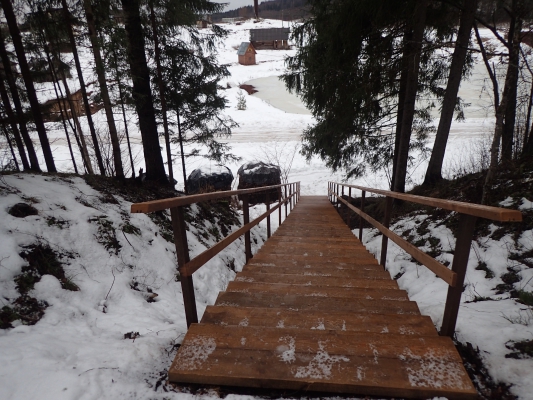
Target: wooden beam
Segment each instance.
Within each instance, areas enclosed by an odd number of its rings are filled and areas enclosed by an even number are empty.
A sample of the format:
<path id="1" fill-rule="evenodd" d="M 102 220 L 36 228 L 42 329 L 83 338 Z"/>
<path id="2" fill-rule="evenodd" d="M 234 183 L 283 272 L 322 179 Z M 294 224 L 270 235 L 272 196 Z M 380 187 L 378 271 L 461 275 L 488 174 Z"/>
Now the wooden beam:
<path id="1" fill-rule="evenodd" d="M 502 222 L 511 221 L 518 222 L 522 221 L 522 215 L 521 211 L 502 208 L 469 203 L 414 195 L 383 190 L 368 188 L 356 185 L 343 185 L 365 191 L 415 203 L 444 209 L 460 213 L 488 219 Z"/>

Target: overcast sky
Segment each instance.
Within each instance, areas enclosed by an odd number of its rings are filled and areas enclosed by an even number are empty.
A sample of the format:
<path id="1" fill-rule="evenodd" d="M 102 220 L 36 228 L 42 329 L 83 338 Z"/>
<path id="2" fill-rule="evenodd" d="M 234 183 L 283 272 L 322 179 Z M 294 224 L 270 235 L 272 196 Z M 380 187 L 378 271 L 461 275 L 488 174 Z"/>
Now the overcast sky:
<path id="1" fill-rule="evenodd" d="M 221 3 L 229 3 L 229 5 L 223 10 L 227 11 L 235 9 L 243 6 L 247 6 L 249 5 L 253 6 L 254 2 L 253 0 L 213 0 L 214 2 Z M 260 0 L 259 3 L 263 2 Z"/>

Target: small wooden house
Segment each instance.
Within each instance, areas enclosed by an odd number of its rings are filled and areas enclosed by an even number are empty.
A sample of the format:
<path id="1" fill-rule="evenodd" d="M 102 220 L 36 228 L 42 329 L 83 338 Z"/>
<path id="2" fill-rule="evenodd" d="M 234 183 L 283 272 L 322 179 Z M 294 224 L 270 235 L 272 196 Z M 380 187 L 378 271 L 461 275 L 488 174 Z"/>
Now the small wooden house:
<path id="1" fill-rule="evenodd" d="M 238 62 L 243 65 L 255 65 L 256 63 L 256 51 L 253 45 L 249 42 L 242 42 L 239 48 L 237 53 L 238 55 Z"/>
<path id="2" fill-rule="evenodd" d="M 281 49 L 289 49 L 289 45 L 288 43 L 290 32 L 290 28 L 268 28 L 266 29 L 250 29 L 250 41 L 253 45 L 255 49 L 268 49 L 272 50 Z"/>

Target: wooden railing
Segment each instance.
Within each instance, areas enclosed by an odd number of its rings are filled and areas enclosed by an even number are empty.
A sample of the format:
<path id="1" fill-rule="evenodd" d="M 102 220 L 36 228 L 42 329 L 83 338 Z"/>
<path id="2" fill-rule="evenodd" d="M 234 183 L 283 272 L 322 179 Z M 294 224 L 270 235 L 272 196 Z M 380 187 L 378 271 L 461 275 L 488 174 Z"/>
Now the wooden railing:
<path id="1" fill-rule="evenodd" d="M 267 238 L 271 236 L 271 223 L 270 216 L 274 211 L 278 210 L 280 226 L 282 222 L 282 206 L 285 205 L 285 218 L 300 198 L 300 182 L 290 183 L 256 188 L 217 192 L 171 198 L 132 204 L 131 213 L 148 213 L 170 209 L 175 243 L 186 317 L 188 327 L 193 323 L 197 323 L 198 319 L 192 278 L 192 274 L 243 234 L 245 238 L 245 255 L 247 263 L 253 256 L 251 249 L 250 230 L 267 217 Z M 243 201 L 243 226 L 191 260 L 189 255 L 184 214 L 184 207 L 199 202 L 230 197 L 237 194 Z M 267 191 L 265 204 L 267 211 L 252 221 L 249 218 L 249 195 Z M 273 190 L 277 192 L 277 205 L 271 208 L 269 195 Z"/>
<path id="2" fill-rule="evenodd" d="M 444 336 L 453 336 L 455 328 L 473 235 L 477 218 L 483 218 L 501 222 L 522 221 L 522 215 L 520 211 L 461 202 L 413 195 L 332 182 L 328 182 L 328 198 L 337 206 L 341 203 L 359 215 L 359 239 L 362 241 L 363 219 L 375 227 L 383 234 L 380 259 L 380 263 L 385 269 L 388 239 L 390 239 L 419 262 L 428 268 L 449 285 L 442 324 L 440 334 Z M 396 234 L 389 229 L 393 199 L 407 201 L 438 208 L 454 211 L 460 214 L 459 228 L 451 270 L 441 263 Z M 383 223 L 377 221 L 364 212 L 365 196 L 367 192 L 373 193 L 385 196 L 385 207 Z M 354 206 L 342 198 L 345 194 L 345 188 L 349 188 L 347 197 L 352 198 L 352 189 L 362 190 L 360 209 Z"/>

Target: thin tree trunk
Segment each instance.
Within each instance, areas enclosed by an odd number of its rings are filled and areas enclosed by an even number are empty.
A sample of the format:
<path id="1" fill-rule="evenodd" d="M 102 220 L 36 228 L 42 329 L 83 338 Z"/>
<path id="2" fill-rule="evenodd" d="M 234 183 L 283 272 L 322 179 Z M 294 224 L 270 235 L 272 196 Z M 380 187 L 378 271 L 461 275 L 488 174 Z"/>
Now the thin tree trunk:
<path id="1" fill-rule="evenodd" d="M 425 28 L 426 13 L 428 0 L 419 0 L 416 6 L 413 21 L 413 39 L 412 43 L 406 43 L 410 48 L 408 62 L 409 67 L 408 70 L 407 84 L 406 88 L 400 140 L 397 159 L 397 165 L 395 179 L 393 187 L 394 191 L 405 192 L 405 183 L 406 179 L 410 140 L 412 131 L 412 126 L 414 118 L 416 97 L 418 86 L 418 76 L 423 37 Z"/>
<path id="2" fill-rule="evenodd" d="M 77 175 L 79 174 L 73 151 L 71 141 L 68 132 L 67 124 L 65 118 L 66 118 L 65 99 L 60 97 L 57 89 L 56 84 L 59 85 L 59 81 L 52 60 L 50 56 L 50 52 L 48 47 L 45 43 L 44 48 L 47 59 L 51 73 L 52 73 L 54 90 L 58 104 L 60 115 L 64 129 L 71 158 L 75 172 Z"/>
<path id="3" fill-rule="evenodd" d="M 104 64 L 100 52 L 100 48 L 95 25 L 91 2 L 90 0 L 83 0 L 91 44 L 95 62 L 97 75 L 109 129 L 113 153 L 113 157 L 116 177 L 120 179 L 124 178 L 123 164 L 122 164 L 120 144 L 114 118 L 106 80 Z"/>
<path id="4" fill-rule="evenodd" d="M 255 19 L 257 20 L 259 17 L 259 9 L 258 0 L 254 0 L 254 9 Z"/>
<path id="5" fill-rule="evenodd" d="M 162 157 L 160 147 L 152 95 L 150 85 L 150 77 L 145 52 L 145 45 L 139 8 L 140 4 L 139 0 L 121 0 L 125 18 L 125 29 L 127 34 L 128 44 L 128 55 L 133 85 L 133 97 L 139 120 L 139 126 L 143 143 L 143 147 L 146 169 L 146 179 L 149 180 L 163 182 L 168 182 L 165 171 Z"/>
<path id="6" fill-rule="evenodd" d="M 509 63 L 504 86 L 504 88 L 500 103 L 496 112 L 495 131 L 491 146 L 490 155 L 490 164 L 484 182 L 482 194 L 481 204 L 487 204 L 488 200 L 488 195 L 499 161 L 500 145 L 504 128 L 504 119 L 510 92 L 511 92 L 513 68 Z"/>
<path id="7" fill-rule="evenodd" d="M 173 173 L 172 158 L 170 144 L 170 139 L 167 116 L 167 107 L 164 83 L 163 80 L 160 56 L 159 42 L 156 19 L 153 6 L 153 0 L 149 2 L 150 9 L 150 16 L 154 39 L 154 44 L 156 65 L 161 104 L 161 109 L 163 121 L 165 144 L 166 145 L 167 161 L 169 176 L 169 181 L 172 186 L 173 180 L 174 182 Z"/>
<path id="8" fill-rule="evenodd" d="M 29 170 L 30 166 L 28 161 L 20 133 L 17 127 L 15 113 L 14 115 L 13 111 L 4 81 L 1 77 L 0 79 L 0 94 L 9 123 L 16 143 L 23 167 L 25 170 Z M 7 129 L 6 131 L 6 139 L 7 137 Z"/>
<path id="9" fill-rule="evenodd" d="M 425 176 L 424 184 L 429 185 L 433 185 L 442 179 L 442 168 L 448 139 L 456 103 L 457 101 L 457 96 L 462 76 L 462 71 L 464 67 L 472 28 L 475 18 L 475 14 L 477 7 L 477 0 L 465 0 L 461 14 L 460 24 L 449 73 L 446 90 L 443 100 L 439 123 L 431 156 Z"/>
<path id="10" fill-rule="evenodd" d="M 404 51 L 402 57 L 401 64 L 400 83 L 398 97 L 398 104 L 396 126 L 395 141 L 393 157 L 393 170 L 390 185 L 392 191 L 397 171 L 397 161 L 400 143 L 402 122 L 403 112 L 405 100 L 405 93 L 407 84 L 408 62 L 408 56 L 407 52 L 408 46 L 404 46 Z M 412 31 L 410 28 L 405 30 L 403 43 L 409 43 L 412 39 Z"/>
<path id="11" fill-rule="evenodd" d="M 17 171 L 21 172 L 20 171 L 20 167 L 16 158 L 16 155 L 7 130 L 5 124 L 2 124 L 2 126 L 6 140 L 7 141 L 13 158 Z"/>
<path id="12" fill-rule="evenodd" d="M 478 28 L 476 23 L 474 21 L 474 30 L 476 35 L 476 39 L 487 71 L 491 80 L 493 89 L 494 105 L 495 114 L 499 107 L 499 87 L 498 82 L 493 69 L 490 64 L 487 53 L 482 40 L 480 36 Z"/>
<path id="13" fill-rule="evenodd" d="M 79 81 L 86 115 L 94 147 L 95 156 L 97 160 L 97 164 L 101 175 L 105 176 L 105 170 L 96 132 L 92 118 L 90 106 L 82 71 L 74 35 L 71 22 L 71 17 L 66 0 L 61 0 L 65 21 L 74 59 Z"/>
<path id="14" fill-rule="evenodd" d="M 0 0 L 13 42 L 14 47 L 16 52 L 23 79 L 25 83 L 28 98 L 34 119 L 44 157 L 48 172 L 53 173 L 57 172 L 55 165 L 54 160 L 40 108 L 30 71 L 25 54 L 19 29 L 16 20 L 12 5 L 10 0 Z"/>
<path id="15" fill-rule="evenodd" d="M 186 195 L 188 194 L 187 179 L 185 161 L 185 157 L 183 143 L 183 139 L 180 120 L 179 111 L 177 114 L 178 130 L 179 140 L 181 155 L 182 167 L 184 183 L 184 191 Z"/>
<path id="16" fill-rule="evenodd" d="M 520 39 L 522 27 L 522 22 L 521 18 L 513 18 L 511 26 L 512 28 L 509 35 L 510 49 L 508 71 L 511 75 L 510 88 L 504 120 L 505 121 L 502 134 L 502 139 L 501 158 L 504 163 L 508 163 L 512 161 L 514 141 L 514 132 L 516 116 L 517 91 L 518 85 L 519 68 L 520 46 Z"/>
<path id="17" fill-rule="evenodd" d="M 69 104 L 71 115 L 75 125 L 76 129 L 74 132 L 77 143 L 81 153 L 85 168 L 88 174 L 93 175 L 94 173 L 86 142 L 76 110 L 76 108 L 72 99 L 70 90 L 64 72 L 62 75 L 62 80 L 65 91 L 66 97 Z"/>
<path id="18" fill-rule="evenodd" d="M 8 85 L 18 119 L 19 129 L 27 151 L 30 165 L 30 169 L 37 172 L 41 171 L 36 153 L 31 138 L 27 129 L 24 113 L 15 79 L 11 67 L 11 63 L 6 50 L 5 42 L 0 29 L 0 55 L 4 68 L 4 72 Z"/>

